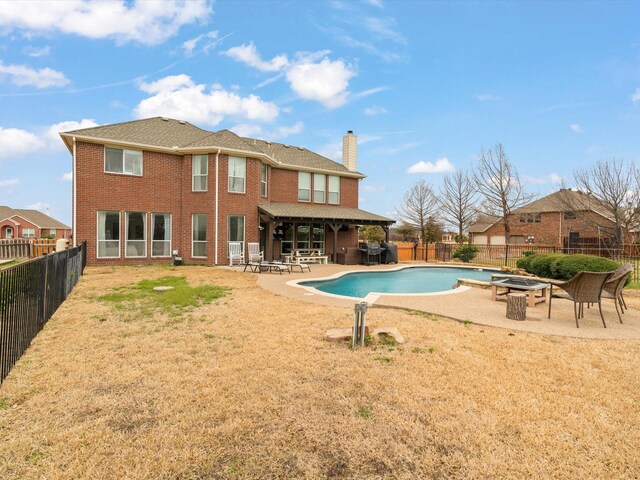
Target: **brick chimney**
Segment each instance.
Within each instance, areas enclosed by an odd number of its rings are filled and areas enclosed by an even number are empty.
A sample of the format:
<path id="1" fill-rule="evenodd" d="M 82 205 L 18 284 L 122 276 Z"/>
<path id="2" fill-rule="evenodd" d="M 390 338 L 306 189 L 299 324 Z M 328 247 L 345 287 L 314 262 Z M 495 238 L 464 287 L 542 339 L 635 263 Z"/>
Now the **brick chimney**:
<path id="1" fill-rule="evenodd" d="M 350 129 L 343 138 L 343 144 L 342 157 L 343 165 L 349 170 L 354 172 L 357 171 L 357 136 Z"/>

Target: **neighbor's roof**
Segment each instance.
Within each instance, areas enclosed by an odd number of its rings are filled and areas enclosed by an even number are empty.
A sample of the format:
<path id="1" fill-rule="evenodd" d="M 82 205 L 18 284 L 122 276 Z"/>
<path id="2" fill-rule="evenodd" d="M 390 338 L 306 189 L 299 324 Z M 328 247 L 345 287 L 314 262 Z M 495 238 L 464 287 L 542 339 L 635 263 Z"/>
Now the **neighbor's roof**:
<path id="1" fill-rule="evenodd" d="M 468 233 L 481 233 L 485 231 L 499 221 L 501 217 L 494 216 L 488 215 L 480 215 L 474 224 L 471 225 L 468 229 Z"/>
<path id="2" fill-rule="evenodd" d="M 569 189 L 561 189 L 557 191 L 530 203 L 513 211 L 513 214 L 530 213 L 543 213 L 556 212 L 579 211 L 592 211 L 610 220 L 611 215 L 605 207 L 595 198 L 583 192 Z"/>
<path id="3" fill-rule="evenodd" d="M 147 119 L 131 121 L 64 132 L 60 134 L 70 151 L 72 147 L 72 139 L 91 140 L 102 142 L 129 145 L 166 151 L 176 154 L 213 151 L 219 150 L 232 154 L 236 153 L 262 158 L 279 167 L 333 172 L 347 176 L 362 178 L 362 173 L 350 171 L 343 165 L 304 148 L 250 138 L 241 137 L 228 130 L 222 130 L 214 132 L 201 129 L 187 122 L 163 117 L 155 117 Z"/>
<path id="4" fill-rule="evenodd" d="M 378 224 L 390 224 L 395 223 L 395 220 L 375 214 L 356 208 L 344 207 L 328 205 L 319 205 L 288 203 L 271 203 L 259 205 L 259 209 L 273 218 L 284 219 L 315 219 L 325 221 L 347 222 L 354 223 L 365 223 L 370 222 Z"/>
<path id="5" fill-rule="evenodd" d="M 9 218 L 16 216 L 19 216 L 40 228 L 51 229 L 70 229 L 70 227 L 55 219 L 39 211 L 31 209 L 16 209 L 6 206 L 0 206 L 0 221 Z"/>

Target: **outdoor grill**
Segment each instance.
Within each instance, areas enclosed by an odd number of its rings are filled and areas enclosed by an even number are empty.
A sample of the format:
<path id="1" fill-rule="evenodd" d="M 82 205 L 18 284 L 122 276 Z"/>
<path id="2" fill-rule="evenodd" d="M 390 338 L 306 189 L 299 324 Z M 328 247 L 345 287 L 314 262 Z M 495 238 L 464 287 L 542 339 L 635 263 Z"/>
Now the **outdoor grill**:
<path id="1" fill-rule="evenodd" d="M 381 259 L 381 254 L 383 249 L 376 243 L 365 243 L 361 249 L 362 255 L 362 264 L 368 265 L 379 264 Z"/>

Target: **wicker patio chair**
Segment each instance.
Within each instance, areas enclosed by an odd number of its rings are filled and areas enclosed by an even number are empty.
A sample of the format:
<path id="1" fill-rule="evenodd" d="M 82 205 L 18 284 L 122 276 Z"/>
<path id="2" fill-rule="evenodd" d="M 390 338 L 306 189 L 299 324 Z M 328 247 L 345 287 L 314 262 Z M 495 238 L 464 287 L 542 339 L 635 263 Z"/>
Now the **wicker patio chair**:
<path id="1" fill-rule="evenodd" d="M 550 282 L 551 286 L 549 295 L 548 318 L 550 318 L 551 312 L 551 306 L 553 295 L 553 288 L 558 287 L 565 291 L 569 297 L 558 297 L 561 298 L 567 298 L 574 302 L 574 314 L 577 328 L 579 328 L 579 318 L 582 318 L 584 314 L 584 303 L 590 304 L 597 303 L 602 321 L 606 329 L 606 323 L 602 311 L 601 301 L 603 288 L 605 283 L 614 272 L 588 272 L 584 271 L 577 274 L 569 280 L 565 282 Z"/>
<path id="2" fill-rule="evenodd" d="M 616 269 L 604 285 L 602 293 L 602 298 L 613 299 L 615 304 L 620 323 L 623 323 L 620 312 L 625 313 L 626 304 L 623 297 L 623 289 L 628 276 L 634 271 L 634 265 L 630 263 L 627 263 Z"/>

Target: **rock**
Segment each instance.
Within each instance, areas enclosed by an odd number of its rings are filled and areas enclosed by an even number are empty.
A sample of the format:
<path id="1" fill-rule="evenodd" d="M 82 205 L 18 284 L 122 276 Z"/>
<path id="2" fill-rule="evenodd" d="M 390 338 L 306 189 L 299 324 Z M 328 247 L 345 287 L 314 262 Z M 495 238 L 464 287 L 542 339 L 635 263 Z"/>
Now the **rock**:
<path id="1" fill-rule="evenodd" d="M 158 287 L 154 287 L 153 290 L 158 292 L 162 292 L 174 289 L 174 287 L 170 286 L 156 286 Z"/>
<path id="2" fill-rule="evenodd" d="M 337 329 L 331 329 L 326 332 L 325 337 L 326 340 L 332 342 L 338 342 L 342 341 L 351 340 L 352 336 L 352 328 L 345 328 L 341 329 L 335 328 Z"/>
<path id="3" fill-rule="evenodd" d="M 380 327 L 375 329 L 371 332 L 371 336 L 373 340 L 379 341 L 383 341 L 386 339 L 390 339 L 394 341 L 398 344 L 402 344 L 405 343 L 405 339 L 403 335 L 399 331 L 396 327 Z"/>

